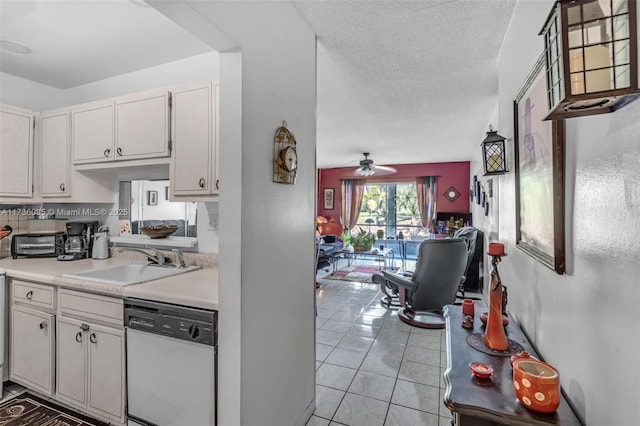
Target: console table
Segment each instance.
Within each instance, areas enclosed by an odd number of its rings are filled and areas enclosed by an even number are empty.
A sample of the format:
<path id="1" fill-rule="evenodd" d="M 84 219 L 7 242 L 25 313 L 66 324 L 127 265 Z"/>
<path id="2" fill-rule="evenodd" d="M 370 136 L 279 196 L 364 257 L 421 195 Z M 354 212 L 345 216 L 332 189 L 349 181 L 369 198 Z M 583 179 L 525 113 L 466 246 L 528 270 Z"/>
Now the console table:
<path id="1" fill-rule="evenodd" d="M 549 414 L 531 412 L 518 402 L 513 386 L 512 369 L 509 363 L 510 357 L 496 356 L 487 354 L 470 347 L 466 340 L 470 334 L 484 332 L 484 326 L 480 320 L 477 303 L 473 329 L 466 329 L 461 326 L 463 318 L 460 305 L 449 305 L 445 307 L 447 350 L 447 368 L 444 374 L 446 389 L 444 404 L 453 412 L 455 424 L 459 426 L 481 426 L 504 425 L 517 426 L 544 425 L 558 425 L 577 426 L 581 424 L 563 396 L 556 412 Z M 514 318 L 509 316 L 510 323 L 506 328 L 508 338 L 520 344 L 534 357 L 540 358 L 531 346 Z M 479 379 L 472 375 L 469 368 L 469 362 L 478 361 L 492 365 L 495 374 L 489 379 Z"/>

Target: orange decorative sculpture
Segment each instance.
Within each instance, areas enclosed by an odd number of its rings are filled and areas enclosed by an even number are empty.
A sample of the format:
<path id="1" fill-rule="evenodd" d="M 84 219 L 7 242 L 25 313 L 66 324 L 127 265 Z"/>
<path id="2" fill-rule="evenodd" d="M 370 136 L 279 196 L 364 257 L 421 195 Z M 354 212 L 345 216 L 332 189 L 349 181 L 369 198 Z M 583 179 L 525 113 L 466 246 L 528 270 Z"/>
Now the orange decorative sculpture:
<path id="1" fill-rule="evenodd" d="M 502 257 L 507 255 L 504 251 L 504 245 L 500 243 L 489 243 L 489 248 L 488 253 L 492 258 L 492 262 L 490 289 L 490 307 L 485 334 L 485 344 L 490 348 L 495 350 L 506 351 L 509 347 L 509 343 L 506 336 L 503 323 L 502 307 L 503 301 L 503 289 L 497 266 L 500 262 Z"/>

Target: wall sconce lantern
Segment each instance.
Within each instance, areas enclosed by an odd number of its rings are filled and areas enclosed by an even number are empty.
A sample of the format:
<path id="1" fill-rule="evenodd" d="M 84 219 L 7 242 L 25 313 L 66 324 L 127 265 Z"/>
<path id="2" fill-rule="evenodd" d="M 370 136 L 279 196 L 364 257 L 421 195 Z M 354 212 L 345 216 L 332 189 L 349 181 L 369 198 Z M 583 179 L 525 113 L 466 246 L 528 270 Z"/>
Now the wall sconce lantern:
<path id="1" fill-rule="evenodd" d="M 506 157 L 505 140 L 506 138 L 498 134 L 497 131 L 493 131 L 491 124 L 486 137 L 481 144 L 483 153 L 484 175 L 492 175 L 503 174 L 507 172 L 506 165 Z"/>
<path id="2" fill-rule="evenodd" d="M 545 120 L 566 118 L 612 112 L 621 108 L 639 96 L 637 63 L 638 47 L 636 0 L 557 0 L 540 33 L 545 38 L 545 50 L 547 86 L 547 94 L 550 112 Z"/>

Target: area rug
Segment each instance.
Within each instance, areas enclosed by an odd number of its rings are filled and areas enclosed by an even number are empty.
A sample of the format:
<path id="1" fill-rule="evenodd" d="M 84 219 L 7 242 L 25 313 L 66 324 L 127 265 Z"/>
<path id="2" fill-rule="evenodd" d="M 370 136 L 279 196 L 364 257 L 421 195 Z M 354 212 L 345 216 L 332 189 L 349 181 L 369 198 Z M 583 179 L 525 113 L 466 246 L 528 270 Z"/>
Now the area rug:
<path id="1" fill-rule="evenodd" d="M 0 426 L 108 426 L 106 423 L 90 418 L 26 392 L 6 401 L 0 405 Z"/>
<path id="2" fill-rule="evenodd" d="M 340 269 L 335 272 L 323 277 L 325 279 L 366 283 L 372 283 L 372 278 L 373 274 L 380 273 L 380 267 L 375 265 L 367 264 L 352 264 L 351 266 L 347 266 Z M 386 270 L 394 271 L 399 269 L 396 267 L 388 267 Z"/>

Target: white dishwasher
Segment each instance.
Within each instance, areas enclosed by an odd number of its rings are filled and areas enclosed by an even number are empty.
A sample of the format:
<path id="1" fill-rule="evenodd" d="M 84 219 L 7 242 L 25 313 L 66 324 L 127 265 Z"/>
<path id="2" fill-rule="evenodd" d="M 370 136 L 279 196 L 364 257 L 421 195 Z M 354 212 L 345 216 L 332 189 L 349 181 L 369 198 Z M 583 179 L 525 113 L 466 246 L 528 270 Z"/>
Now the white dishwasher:
<path id="1" fill-rule="evenodd" d="M 138 299 L 128 298 L 125 302 L 125 321 L 127 341 L 127 377 L 129 425 L 186 426 L 216 426 L 216 378 L 217 312 Z"/>

